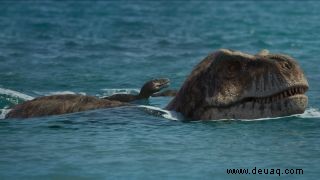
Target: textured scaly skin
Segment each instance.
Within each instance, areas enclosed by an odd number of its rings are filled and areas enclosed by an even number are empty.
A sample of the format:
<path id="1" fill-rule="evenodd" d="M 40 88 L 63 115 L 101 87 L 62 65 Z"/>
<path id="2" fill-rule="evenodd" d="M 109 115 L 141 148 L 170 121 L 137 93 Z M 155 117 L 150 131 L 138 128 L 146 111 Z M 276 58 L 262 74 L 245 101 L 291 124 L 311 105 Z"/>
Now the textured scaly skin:
<path id="1" fill-rule="evenodd" d="M 266 49 L 255 55 L 251 55 L 236 51 L 222 49 L 209 55 L 202 61 L 198 64 L 185 81 L 175 97 L 165 109 L 181 112 L 187 119 L 196 120 L 235 119 L 251 119 L 284 116 L 295 114 L 303 113 L 307 106 L 308 102 L 308 98 L 304 94 L 308 88 L 308 83 L 303 72 L 297 63 L 292 57 L 281 54 L 270 54 Z"/>

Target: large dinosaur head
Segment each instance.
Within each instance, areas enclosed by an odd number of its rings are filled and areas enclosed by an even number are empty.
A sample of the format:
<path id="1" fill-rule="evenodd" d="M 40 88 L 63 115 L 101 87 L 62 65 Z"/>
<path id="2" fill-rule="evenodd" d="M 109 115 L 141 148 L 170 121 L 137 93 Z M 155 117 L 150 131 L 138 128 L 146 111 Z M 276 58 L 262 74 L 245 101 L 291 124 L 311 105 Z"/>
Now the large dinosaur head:
<path id="1" fill-rule="evenodd" d="M 196 120 L 221 119 L 249 119 L 284 116 L 294 114 L 303 113 L 306 108 L 309 99 L 304 94 L 308 88 L 308 83 L 301 69 L 295 60 L 290 56 L 279 54 L 271 54 L 267 51 L 263 51 L 255 55 L 251 55 L 235 51 L 222 49 L 206 57 L 203 61 L 199 63 L 186 80 L 176 96 L 167 107 L 167 109 L 181 112 L 186 118 Z"/>

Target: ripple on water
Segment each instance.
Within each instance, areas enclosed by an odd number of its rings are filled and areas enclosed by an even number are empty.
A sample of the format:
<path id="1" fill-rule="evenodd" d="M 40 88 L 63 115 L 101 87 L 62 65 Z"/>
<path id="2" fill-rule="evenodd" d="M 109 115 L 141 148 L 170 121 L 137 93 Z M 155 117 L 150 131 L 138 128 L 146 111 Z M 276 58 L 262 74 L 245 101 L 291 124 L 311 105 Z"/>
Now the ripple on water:
<path id="1" fill-rule="evenodd" d="M 111 95 L 115 93 L 138 93 L 142 84 L 151 78 L 166 77 L 171 78 L 171 88 L 178 89 L 194 66 L 209 53 L 220 48 L 228 48 L 255 53 L 262 49 L 289 54 L 297 59 L 309 78 L 309 106 L 305 113 L 288 117 L 251 120 L 232 120 L 185 123 L 178 114 L 163 110 L 170 98 L 151 98 L 147 101 L 134 102 L 142 106 L 105 109 L 24 120 L 18 119 L 0 120 L 0 179 L 106 179 L 207 179 L 217 179 L 242 178 L 239 176 L 226 174 L 226 168 L 303 168 L 306 172 L 302 175 L 285 175 L 285 179 L 297 178 L 318 179 L 319 149 L 319 93 L 320 82 L 317 76 L 320 72 L 317 59 L 320 35 L 318 31 L 320 3 L 316 1 L 304 2 L 279 2 L 267 1 L 259 3 L 252 1 L 216 1 L 172 2 L 122 2 L 110 1 L 58 3 L 47 1 L 45 2 L 1 2 L 0 11 L 0 82 L 0 99 L 1 119 L 7 111 L 6 107 L 39 96 L 53 94 L 82 92 L 99 97 Z M 243 174 L 243 178 L 251 178 Z"/>

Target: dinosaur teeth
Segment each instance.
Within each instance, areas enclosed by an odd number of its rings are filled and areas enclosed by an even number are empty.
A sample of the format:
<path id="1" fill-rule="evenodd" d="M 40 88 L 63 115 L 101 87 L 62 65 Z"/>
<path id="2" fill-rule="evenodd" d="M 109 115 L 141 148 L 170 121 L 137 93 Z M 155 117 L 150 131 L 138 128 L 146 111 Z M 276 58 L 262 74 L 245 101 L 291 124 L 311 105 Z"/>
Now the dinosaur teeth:
<path id="1" fill-rule="evenodd" d="M 265 103 L 270 103 L 281 100 L 290 96 L 292 96 L 298 94 L 304 94 L 307 90 L 307 88 L 305 87 L 292 87 L 294 88 L 287 89 L 287 90 L 274 95 L 273 96 L 261 97 L 252 98 L 252 100 L 251 101 L 255 102 L 253 103 L 258 103 L 263 104 L 261 103 L 267 104 Z"/>

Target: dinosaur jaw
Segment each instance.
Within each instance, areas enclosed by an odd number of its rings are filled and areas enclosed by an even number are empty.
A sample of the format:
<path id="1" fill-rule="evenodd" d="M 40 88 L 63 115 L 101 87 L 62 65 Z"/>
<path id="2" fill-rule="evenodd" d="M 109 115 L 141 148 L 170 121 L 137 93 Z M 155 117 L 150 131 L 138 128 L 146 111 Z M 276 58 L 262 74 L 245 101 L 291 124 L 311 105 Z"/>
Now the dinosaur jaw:
<path id="1" fill-rule="evenodd" d="M 170 80 L 168 79 L 161 79 L 157 84 L 157 90 L 159 91 L 165 88 L 169 87 L 170 83 Z"/>
<path id="2" fill-rule="evenodd" d="M 297 87 L 291 87 L 270 96 L 260 97 L 247 97 L 242 99 L 242 100 L 227 106 L 206 106 L 196 111 L 193 118 L 196 119 L 206 120 L 219 119 L 251 119 L 273 117 L 286 116 L 295 114 L 299 114 L 304 112 L 307 106 L 308 102 L 308 98 L 305 94 L 307 90 L 307 86 L 301 86 Z"/>

